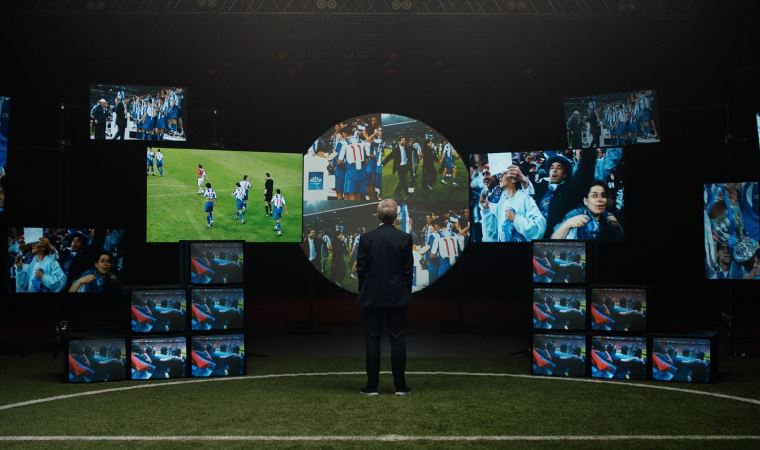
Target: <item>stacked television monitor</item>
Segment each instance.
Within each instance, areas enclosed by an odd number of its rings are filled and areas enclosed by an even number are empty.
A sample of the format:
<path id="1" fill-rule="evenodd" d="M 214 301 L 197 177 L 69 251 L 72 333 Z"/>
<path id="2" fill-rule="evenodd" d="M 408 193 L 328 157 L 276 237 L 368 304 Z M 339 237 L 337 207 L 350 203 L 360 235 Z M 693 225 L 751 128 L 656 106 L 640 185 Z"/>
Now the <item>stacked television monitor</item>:
<path id="1" fill-rule="evenodd" d="M 65 357 L 66 381 L 70 383 L 88 383 L 110 381 L 117 381 L 126 379 L 126 360 L 127 356 L 126 341 L 123 337 L 117 338 L 97 338 L 96 337 L 69 340 Z"/>
<path id="2" fill-rule="evenodd" d="M 656 335 L 652 337 L 651 350 L 651 371 L 652 379 L 658 381 L 694 383 L 709 383 L 715 380 L 717 373 L 717 360 L 718 354 L 715 333 L 701 333 L 703 334 L 679 335 L 668 336 L 662 335 Z"/>
<path id="3" fill-rule="evenodd" d="M 533 279 L 534 284 L 541 285 L 584 285 L 588 279 L 587 245 L 586 241 L 534 241 L 532 246 L 533 252 L 532 257 Z"/>
<path id="4" fill-rule="evenodd" d="M 84 383 L 125 379 L 136 380 L 148 380 L 190 377 L 216 377 L 245 375 L 246 369 L 245 338 L 244 241 L 183 241 L 180 246 L 182 282 L 179 286 L 135 287 L 129 290 L 129 336 L 70 339 L 66 356 L 67 382 Z"/>

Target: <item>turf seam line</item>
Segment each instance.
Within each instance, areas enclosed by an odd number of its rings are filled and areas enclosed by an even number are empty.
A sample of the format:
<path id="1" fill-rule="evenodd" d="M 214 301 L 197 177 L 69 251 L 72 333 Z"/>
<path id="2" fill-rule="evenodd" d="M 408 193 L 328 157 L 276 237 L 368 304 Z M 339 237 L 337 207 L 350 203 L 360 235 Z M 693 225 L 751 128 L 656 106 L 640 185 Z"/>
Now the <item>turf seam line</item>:
<path id="1" fill-rule="evenodd" d="M 760 440 L 760 436 L 756 435 L 606 435 L 526 435 L 456 436 L 428 436 L 392 435 L 363 436 L 337 435 L 338 436 L 320 435 L 290 436 L 276 435 L 262 435 L 218 436 L 214 435 L 200 436 L 71 436 L 64 435 L 56 436 L 0 436 L 0 442 L 25 441 L 181 441 L 185 442 L 204 441 L 285 441 L 291 442 L 302 441 L 372 441 L 389 442 L 412 441 L 452 442 L 463 441 L 614 441 L 646 441 L 655 440 L 706 441 L 719 441 Z"/>

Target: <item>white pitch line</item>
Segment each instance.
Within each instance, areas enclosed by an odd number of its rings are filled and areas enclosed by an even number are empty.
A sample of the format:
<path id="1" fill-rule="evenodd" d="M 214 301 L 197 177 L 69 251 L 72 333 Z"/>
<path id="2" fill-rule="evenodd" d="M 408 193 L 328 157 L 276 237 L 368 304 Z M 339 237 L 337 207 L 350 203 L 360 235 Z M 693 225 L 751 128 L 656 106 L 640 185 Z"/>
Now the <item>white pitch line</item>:
<path id="1" fill-rule="evenodd" d="M 102 389 L 48 397 L 9 404 L 0 405 L 0 411 L 26 406 L 54 401 L 117 392 L 128 391 L 138 389 L 146 389 L 185 384 L 267 379 L 326 376 L 345 376 L 366 375 L 366 372 L 355 371 L 353 372 L 325 372 L 255 375 L 237 377 L 221 378 L 196 379 L 140 384 L 122 387 Z M 705 396 L 741 402 L 760 406 L 760 400 L 723 394 L 652 384 L 634 383 L 583 378 L 565 378 L 539 377 L 523 374 L 494 373 L 426 371 L 417 372 L 407 372 L 407 375 L 436 376 L 459 376 L 519 378 L 537 381 L 561 381 L 591 383 L 607 384 L 659 390 Z M 391 374 L 391 371 L 382 371 L 381 374 Z"/>
<path id="2" fill-rule="evenodd" d="M 212 435 L 192 436 L 117 436 L 0 436 L 0 441 L 12 442 L 37 441 L 151 441 L 189 442 L 208 441 L 242 441 L 265 442 L 284 441 L 288 442 L 329 441 L 397 442 L 414 441 L 449 442 L 494 441 L 531 441 L 535 442 L 550 441 L 649 441 L 653 440 L 688 441 L 719 441 L 760 440 L 760 436 L 756 435 L 596 435 L 516 435 L 432 436 L 398 435 L 390 434 L 373 436 L 359 435 L 355 436 L 345 435 L 314 435 L 292 436 L 264 435 L 216 436 Z"/>

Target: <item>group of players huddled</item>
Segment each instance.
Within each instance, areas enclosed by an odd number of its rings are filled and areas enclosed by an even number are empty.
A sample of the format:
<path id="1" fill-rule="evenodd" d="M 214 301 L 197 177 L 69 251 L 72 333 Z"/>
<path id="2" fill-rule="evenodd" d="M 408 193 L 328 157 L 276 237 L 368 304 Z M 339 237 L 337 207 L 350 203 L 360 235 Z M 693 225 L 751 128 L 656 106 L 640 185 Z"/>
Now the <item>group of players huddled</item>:
<path id="1" fill-rule="evenodd" d="M 512 154 L 512 163 L 507 167 L 492 170 L 487 154 L 471 155 L 471 205 L 473 212 L 473 241 L 478 242 L 526 242 L 539 239 L 621 240 L 623 236 L 622 218 L 624 205 L 621 163 L 623 152 L 621 148 L 597 148 L 580 150 L 521 152 Z"/>
<path id="2" fill-rule="evenodd" d="M 398 198 L 409 193 L 409 188 L 415 187 L 420 174 L 421 188 L 434 191 L 437 171 L 434 165 L 435 160 L 440 165 L 441 183 L 455 185 L 456 169 L 454 161 L 458 156 L 450 142 L 434 142 L 432 133 L 428 133 L 423 137 L 399 137 L 391 141 L 384 140 L 380 118 L 374 114 L 366 120 L 360 117 L 353 119 L 350 123 L 342 122 L 335 125 L 333 131 L 314 142 L 308 151 L 308 155 L 322 157 L 328 160 L 327 172 L 335 178 L 335 199 L 340 200 L 375 200 L 391 196 L 383 193 L 382 179 L 383 167 L 392 161 L 393 173 L 397 175 L 399 181 L 394 191 L 394 197 Z"/>

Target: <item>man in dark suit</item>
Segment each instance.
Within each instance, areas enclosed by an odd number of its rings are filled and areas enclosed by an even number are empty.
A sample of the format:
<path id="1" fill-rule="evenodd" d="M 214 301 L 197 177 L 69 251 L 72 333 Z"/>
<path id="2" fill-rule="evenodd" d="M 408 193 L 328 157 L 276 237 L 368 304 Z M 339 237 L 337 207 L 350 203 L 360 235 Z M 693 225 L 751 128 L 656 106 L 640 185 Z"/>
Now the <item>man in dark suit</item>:
<path id="1" fill-rule="evenodd" d="M 380 345 L 383 323 L 387 317 L 391 347 L 391 361 L 396 395 L 405 395 L 410 392 L 405 379 L 406 353 L 406 321 L 407 307 L 411 298 L 413 262 L 411 235 L 396 229 L 393 225 L 397 215 L 397 203 L 390 199 L 385 199 L 378 204 L 377 215 L 382 224 L 375 229 L 360 236 L 357 260 L 357 270 L 359 281 L 359 291 L 358 302 L 363 308 L 365 332 L 367 385 L 360 390 L 361 394 L 373 396 L 378 394 L 380 355 Z"/>
<path id="2" fill-rule="evenodd" d="M 570 148 L 574 149 L 578 149 L 582 148 L 582 139 L 583 121 L 580 112 L 576 110 L 572 114 L 568 120 L 566 125 L 568 137 L 568 144 Z"/>
<path id="3" fill-rule="evenodd" d="M 391 154 L 386 157 L 382 162 L 383 167 L 390 159 L 393 159 L 393 173 L 398 175 L 399 181 L 394 191 L 394 197 L 407 194 L 408 188 L 407 175 L 412 163 L 411 146 L 407 146 L 406 142 L 406 138 L 402 137 L 397 145 L 393 147 Z"/>
<path id="4" fill-rule="evenodd" d="M 125 131 L 127 124 L 127 105 L 128 99 L 122 100 L 117 97 L 116 102 L 115 115 L 116 113 L 116 124 L 118 128 L 118 132 L 116 134 L 113 138 L 113 140 L 118 140 L 116 139 L 124 140 L 125 135 Z"/>
<path id="5" fill-rule="evenodd" d="M 106 126 L 110 113 L 105 99 L 100 99 L 91 112 L 91 116 L 95 127 L 95 140 L 104 140 L 106 137 Z"/>

